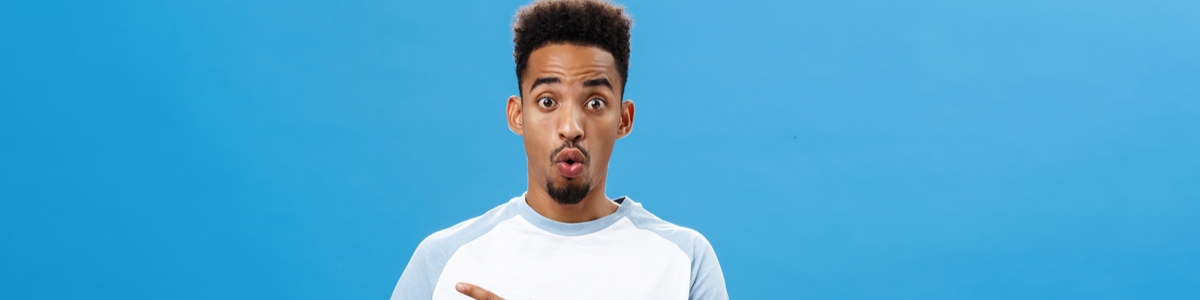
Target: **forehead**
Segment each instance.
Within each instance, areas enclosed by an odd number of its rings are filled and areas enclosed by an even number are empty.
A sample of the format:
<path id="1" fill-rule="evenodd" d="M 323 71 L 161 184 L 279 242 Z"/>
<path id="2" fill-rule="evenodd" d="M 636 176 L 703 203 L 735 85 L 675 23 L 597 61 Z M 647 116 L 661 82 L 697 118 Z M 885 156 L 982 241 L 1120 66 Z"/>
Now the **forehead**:
<path id="1" fill-rule="evenodd" d="M 573 81 L 605 77 L 615 84 L 620 80 L 616 70 L 615 60 L 610 53 L 598 47 L 569 44 L 550 44 L 538 48 L 531 52 L 528 61 L 528 66 L 522 79 L 523 85 L 530 85 L 533 79 L 548 76 L 560 77 L 563 81 Z"/>

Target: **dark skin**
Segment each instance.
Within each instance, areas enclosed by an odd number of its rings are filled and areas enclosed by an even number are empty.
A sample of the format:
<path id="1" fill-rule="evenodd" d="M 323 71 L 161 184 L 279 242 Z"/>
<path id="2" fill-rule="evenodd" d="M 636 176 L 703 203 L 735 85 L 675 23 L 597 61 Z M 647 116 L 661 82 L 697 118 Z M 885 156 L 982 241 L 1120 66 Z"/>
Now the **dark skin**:
<path id="1" fill-rule="evenodd" d="M 540 215 L 559 222 L 572 223 L 591 221 L 614 213 L 620 205 L 606 197 L 605 188 L 609 160 L 616 140 L 627 136 L 632 130 L 635 108 L 632 100 L 621 101 L 623 80 L 617 71 L 614 58 L 610 53 L 598 47 L 569 44 L 549 44 L 534 50 L 529 56 L 527 68 L 521 78 L 521 96 L 510 96 L 507 103 L 507 122 L 510 130 L 523 138 L 527 156 L 528 182 L 526 201 Z M 586 152 L 588 156 L 579 174 L 563 173 L 551 156 L 554 151 L 569 141 Z M 557 186 L 582 186 L 587 184 L 591 187 L 582 201 L 575 204 L 561 204 L 552 199 L 546 189 L 547 183 Z M 480 287 L 467 283 L 458 283 L 455 288 L 461 293 L 478 300 L 497 300 L 503 299 Z M 562 152 L 574 151 L 569 148 Z"/>

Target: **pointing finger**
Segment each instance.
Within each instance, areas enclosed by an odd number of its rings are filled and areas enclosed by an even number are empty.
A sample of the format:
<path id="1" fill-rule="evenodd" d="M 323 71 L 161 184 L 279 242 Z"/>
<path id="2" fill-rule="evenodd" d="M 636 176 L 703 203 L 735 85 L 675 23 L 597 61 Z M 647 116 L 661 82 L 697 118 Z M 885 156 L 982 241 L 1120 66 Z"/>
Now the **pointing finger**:
<path id="1" fill-rule="evenodd" d="M 470 297 L 476 300 L 504 300 L 487 290 L 471 284 L 465 283 L 461 283 L 456 284 L 456 290 L 461 293 Z"/>

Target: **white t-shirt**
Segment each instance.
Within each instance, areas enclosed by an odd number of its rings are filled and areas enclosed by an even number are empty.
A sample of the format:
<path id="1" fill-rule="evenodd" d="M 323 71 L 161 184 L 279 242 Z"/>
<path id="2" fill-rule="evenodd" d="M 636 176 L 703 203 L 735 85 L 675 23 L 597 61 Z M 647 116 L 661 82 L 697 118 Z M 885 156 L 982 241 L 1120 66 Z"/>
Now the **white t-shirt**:
<path id="1" fill-rule="evenodd" d="M 522 194 L 480 216 L 430 235 L 417 248 L 399 280 L 390 299 L 470 299 L 454 290 L 458 282 L 472 283 L 509 300 L 533 299 L 728 299 L 722 272 L 710 243 L 698 232 L 663 221 L 647 211 L 640 204 L 625 197 L 616 200 L 620 205 L 616 212 L 596 220 L 579 223 L 563 223 L 545 218 L 531 208 Z"/>

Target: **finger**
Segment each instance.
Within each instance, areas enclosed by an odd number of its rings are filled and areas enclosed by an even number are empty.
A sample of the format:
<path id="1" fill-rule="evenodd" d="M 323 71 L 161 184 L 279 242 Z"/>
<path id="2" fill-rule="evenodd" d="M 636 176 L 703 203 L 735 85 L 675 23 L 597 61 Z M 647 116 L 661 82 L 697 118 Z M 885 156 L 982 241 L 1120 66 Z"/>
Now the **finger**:
<path id="1" fill-rule="evenodd" d="M 487 290 L 471 284 L 465 283 L 461 283 L 456 284 L 456 290 L 461 293 L 470 297 L 476 300 L 504 300 Z"/>

